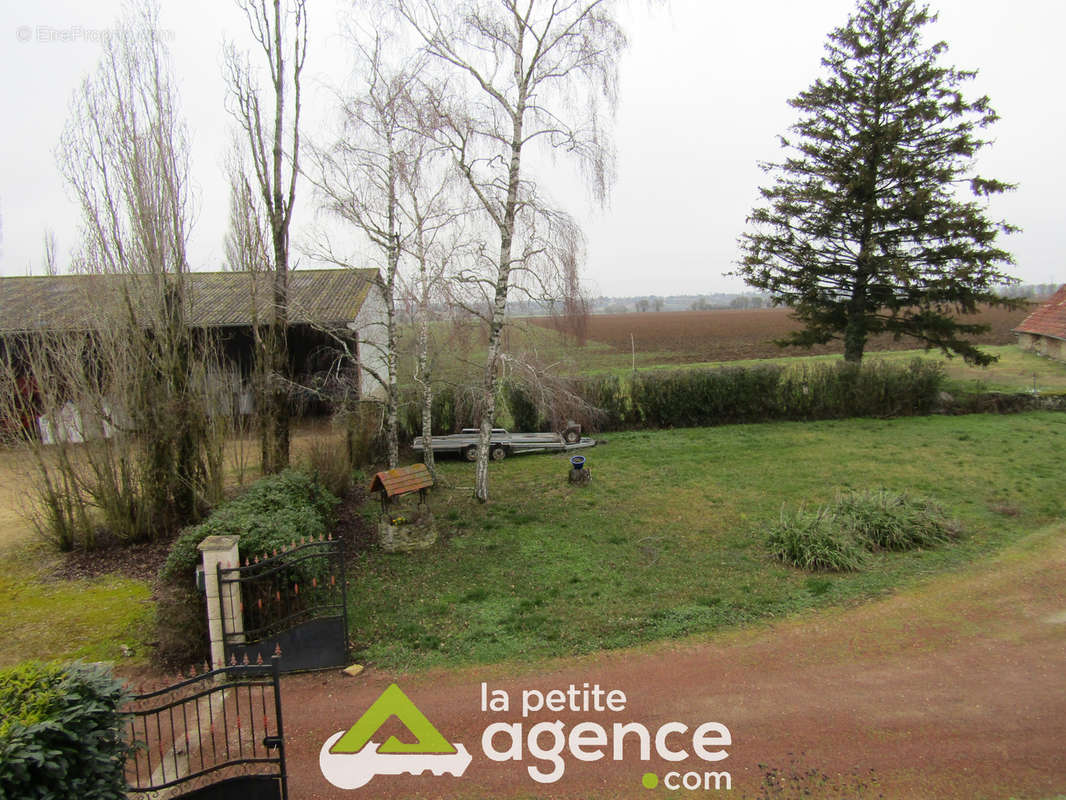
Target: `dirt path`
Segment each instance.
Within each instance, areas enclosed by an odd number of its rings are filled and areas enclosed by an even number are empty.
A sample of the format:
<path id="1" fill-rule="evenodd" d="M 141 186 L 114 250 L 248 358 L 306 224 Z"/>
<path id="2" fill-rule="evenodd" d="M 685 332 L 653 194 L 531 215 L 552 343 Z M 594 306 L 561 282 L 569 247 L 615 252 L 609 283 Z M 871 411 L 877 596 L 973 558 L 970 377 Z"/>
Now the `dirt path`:
<path id="1" fill-rule="evenodd" d="M 534 797 L 599 798 L 689 796 L 696 792 L 643 788 L 642 776 L 650 771 L 663 780 L 669 770 L 730 772 L 734 797 L 760 797 L 766 771 L 773 768 L 785 779 L 784 792 L 770 797 L 1047 798 L 1066 792 L 1066 526 L 1038 533 L 1023 546 L 957 575 L 873 604 L 791 620 L 766 628 L 721 636 L 699 643 L 613 653 L 543 665 L 517 673 L 498 667 L 397 676 L 370 671 L 356 680 L 332 673 L 288 677 L 282 687 L 293 798 L 390 797 Z M 734 740 L 727 759 L 714 765 L 692 757 L 678 765 L 659 759 L 653 747 L 650 762 L 638 761 L 635 750 L 619 763 L 609 757 L 587 764 L 567 754 L 564 777 L 551 785 L 532 782 L 527 766 L 550 766 L 524 752 L 525 761 L 492 762 L 482 752 L 481 733 L 490 722 L 522 720 L 517 704 L 523 690 L 579 687 L 586 682 L 626 692 L 625 712 L 531 714 L 525 725 L 560 719 L 570 728 L 579 721 L 601 722 L 609 733 L 614 722 L 640 721 L 652 731 L 672 720 L 695 726 L 711 720 L 728 726 Z M 347 729 L 394 679 L 449 741 L 464 743 L 474 759 L 462 777 L 379 776 L 361 790 L 343 792 L 327 784 L 318 768 L 318 750 L 330 734 Z M 513 704 L 508 714 L 480 712 L 481 682 L 508 691 Z M 405 737 L 398 724 L 381 732 Z M 684 737 L 669 738 L 670 746 L 682 746 Z M 497 746 L 506 750 L 507 737 L 498 737 Z"/>

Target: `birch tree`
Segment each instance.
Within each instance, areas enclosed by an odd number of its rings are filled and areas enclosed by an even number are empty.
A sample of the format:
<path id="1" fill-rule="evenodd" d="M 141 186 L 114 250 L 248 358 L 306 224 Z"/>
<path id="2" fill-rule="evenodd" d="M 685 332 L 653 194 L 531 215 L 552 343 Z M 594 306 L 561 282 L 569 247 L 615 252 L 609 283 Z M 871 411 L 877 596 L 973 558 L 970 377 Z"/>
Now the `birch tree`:
<path id="1" fill-rule="evenodd" d="M 232 111 L 248 143 L 257 188 L 261 195 L 271 236 L 272 252 L 272 294 L 264 353 L 268 362 L 269 388 L 265 394 L 267 423 L 262 429 L 263 472 L 277 472 L 288 466 L 290 437 L 290 393 L 292 378 L 287 346 L 288 330 L 290 247 L 289 235 L 299 172 L 301 100 L 301 78 L 307 50 L 307 16 L 305 0 L 237 0 L 268 69 L 268 92 L 262 92 L 251 64 L 233 45 L 226 50 L 227 75 L 232 101 Z"/>
<path id="2" fill-rule="evenodd" d="M 438 122 L 432 126 L 472 193 L 498 244 L 492 255 L 485 254 L 480 275 L 467 275 L 485 293 L 488 343 L 480 390 L 482 407 L 474 497 L 487 502 L 489 447 L 501 361 L 501 341 L 509 293 L 522 275 L 557 266 L 547 245 L 563 216 L 551 212 L 528 177 L 527 154 L 531 145 L 540 145 L 577 161 L 595 197 L 605 199 L 613 176 L 613 153 L 607 134 L 616 96 L 618 62 L 627 40 L 612 11 L 616 5 L 608 0 L 468 0 L 447 4 L 430 0 L 392 0 L 393 9 L 445 73 L 450 95 L 437 99 Z"/>
<path id="3" fill-rule="evenodd" d="M 314 148 L 316 184 L 326 210 L 362 233 L 380 255 L 384 268 L 383 285 L 386 315 L 385 375 L 373 375 L 386 389 L 385 417 L 388 467 L 395 468 L 398 463 L 398 423 L 399 393 L 397 380 L 397 286 L 402 248 L 400 197 L 402 175 L 413 167 L 410 161 L 414 144 L 404 122 L 404 108 L 414 78 L 411 71 L 386 65 L 381 37 L 376 37 L 371 48 L 356 47 L 361 53 L 367 84 L 364 93 L 342 101 L 340 133 L 335 142 L 327 148 Z M 335 263 L 343 264 L 327 246 L 322 255 Z"/>
<path id="4" fill-rule="evenodd" d="M 432 410 L 434 391 L 433 362 L 429 328 L 433 313 L 433 303 L 446 295 L 447 276 L 453 264 L 466 256 L 470 245 L 461 221 L 465 214 L 454 193 L 452 176 L 433 157 L 431 141 L 425 135 L 417 138 L 417 169 L 407 170 L 402 177 L 400 207 L 411 233 L 407 240 L 407 250 L 416 268 L 409 285 L 409 296 L 413 299 L 415 324 L 417 328 L 414 379 L 418 385 L 421 398 L 421 426 L 423 442 L 423 460 L 431 472 L 435 474 L 435 461 L 432 446 Z"/>

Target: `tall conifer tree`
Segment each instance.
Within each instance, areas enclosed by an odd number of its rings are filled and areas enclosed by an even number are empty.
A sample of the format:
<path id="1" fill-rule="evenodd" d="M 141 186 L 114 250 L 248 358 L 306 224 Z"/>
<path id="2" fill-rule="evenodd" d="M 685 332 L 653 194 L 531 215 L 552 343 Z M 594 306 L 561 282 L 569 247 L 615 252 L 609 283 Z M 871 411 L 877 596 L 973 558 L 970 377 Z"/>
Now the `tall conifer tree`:
<path id="1" fill-rule="evenodd" d="M 924 45 L 921 31 L 937 17 L 911 0 L 862 0 L 846 25 L 831 32 L 822 63 L 827 73 L 789 103 L 802 114 L 791 130 L 797 138 L 780 140 L 787 155 L 782 162 L 761 165 L 774 182 L 760 190 L 766 204 L 751 212 L 748 231 L 740 239 L 742 254 L 737 273 L 750 285 L 768 291 L 776 304 L 788 305 L 805 327 L 781 343 L 808 346 L 843 338 L 847 361 L 860 362 L 869 337 L 882 333 L 907 336 L 979 364 L 995 360 L 965 340 L 988 327 L 961 321 L 985 304 L 1014 305 L 996 294 L 996 287 L 1015 281 L 1000 270 L 1014 259 L 998 245 L 998 236 L 1016 230 L 1011 224 L 986 218 L 986 198 L 1015 187 L 974 173 L 975 155 L 990 142 L 977 134 L 998 119 L 986 96 L 967 102 L 960 89 L 977 74 L 939 64 L 947 44 Z"/>

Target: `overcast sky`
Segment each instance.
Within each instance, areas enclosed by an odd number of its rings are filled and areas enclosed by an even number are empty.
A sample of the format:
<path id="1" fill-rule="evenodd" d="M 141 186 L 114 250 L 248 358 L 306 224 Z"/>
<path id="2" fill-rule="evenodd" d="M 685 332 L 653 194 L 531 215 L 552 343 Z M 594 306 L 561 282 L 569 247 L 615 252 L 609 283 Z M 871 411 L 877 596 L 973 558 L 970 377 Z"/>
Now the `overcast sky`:
<path id="1" fill-rule="evenodd" d="M 742 289 L 739 280 L 723 277 L 737 256 L 736 240 L 765 178 L 755 164 L 778 157 L 777 139 L 797 118 L 786 102 L 816 79 L 827 32 L 844 23 L 855 4 L 849 0 L 675 0 L 663 9 L 635 3 L 625 13 L 631 46 L 622 63 L 621 100 L 616 123 L 618 181 L 607 209 L 591 208 L 579 182 L 555 166 L 550 193 L 584 221 L 588 242 L 587 281 L 594 295 L 693 294 Z M 1024 228 L 1005 242 L 1018 261 L 1013 273 L 1027 283 L 1066 282 L 1066 157 L 1066 106 L 1061 101 L 1066 52 L 1061 42 L 1066 6 L 1058 0 L 942 0 L 931 4 L 941 19 L 927 30 L 950 44 L 945 62 L 980 73 L 969 94 L 986 93 L 1002 119 L 990 132 L 996 143 L 984 151 L 978 166 L 982 174 L 1020 184 L 1016 193 L 994 199 L 989 213 Z M 100 2 L 0 0 L 0 108 L 6 110 L 0 132 L 0 275 L 43 272 L 42 237 L 46 227 L 56 231 L 62 265 L 77 242 L 78 215 L 57 172 L 53 153 L 75 91 L 98 59 L 100 32 L 112 26 L 120 11 L 120 0 Z M 162 0 L 161 26 L 168 32 L 184 111 L 193 140 L 192 163 L 197 212 L 189 253 L 194 269 L 219 269 L 227 220 L 228 189 L 222 164 L 233 126 L 225 111 L 220 49 L 224 36 L 248 46 L 242 17 L 224 0 Z M 316 126 L 329 116 L 328 87 L 342 83 L 349 67 L 337 20 L 350 4 L 331 0 L 311 0 L 308 70 L 315 84 L 308 116 Z M 306 190 L 298 199 L 295 241 L 310 221 L 312 197 Z M 300 267 L 315 266 L 307 257 L 299 257 Z"/>

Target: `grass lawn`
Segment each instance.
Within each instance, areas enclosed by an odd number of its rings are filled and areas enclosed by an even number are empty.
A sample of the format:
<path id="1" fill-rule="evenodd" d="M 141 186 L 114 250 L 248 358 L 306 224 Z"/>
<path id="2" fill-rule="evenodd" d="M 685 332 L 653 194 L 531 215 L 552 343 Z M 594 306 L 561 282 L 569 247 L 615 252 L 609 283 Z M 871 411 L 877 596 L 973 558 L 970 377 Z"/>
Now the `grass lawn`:
<path id="1" fill-rule="evenodd" d="M 392 556 L 373 549 L 357 555 L 349 571 L 352 636 L 364 661 L 394 669 L 531 659 L 610 648 L 736 626 L 822 606 L 863 600 L 952 568 L 1016 540 L 1066 513 L 1066 499 L 1061 492 L 1061 455 L 1066 444 L 1066 414 L 1032 413 L 1023 415 L 946 417 L 769 424 L 613 434 L 607 444 L 586 452 L 594 479 L 588 488 L 571 488 L 566 481 L 567 461 L 562 455 L 533 455 L 508 459 L 491 467 L 492 503 L 481 507 L 470 500 L 473 466 L 460 462 L 441 463 L 441 484 L 431 501 L 444 536 L 430 551 Z M 769 561 L 764 553 L 765 526 L 786 506 L 827 501 L 840 489 L 883 487 L 931 496 L 962 524 L 965 534 L 958 543 L 933 551 L 877 555 L 863 573 L 810 575 Z M 376 504 L 369 503 L 365 513 L 376 516 Z"/>
<path id="2" fill-rule="evenodd" d="M 61 580 L 45 577 L 58 557 L 36 542 L 19 548 L 8 548 L 0 551 L 0 630 L 4 630 L 4 646 L 0 651 L 0 668 L 26 660 L 77 659 L 144 664 L 149 652 L 144 644 L 153 634 L 154 609 L 148 584 L 113 574 L 93 579 Z M 127 659 L 122 652 L 122 645 L 130 646 L 134 659 Z"/>

